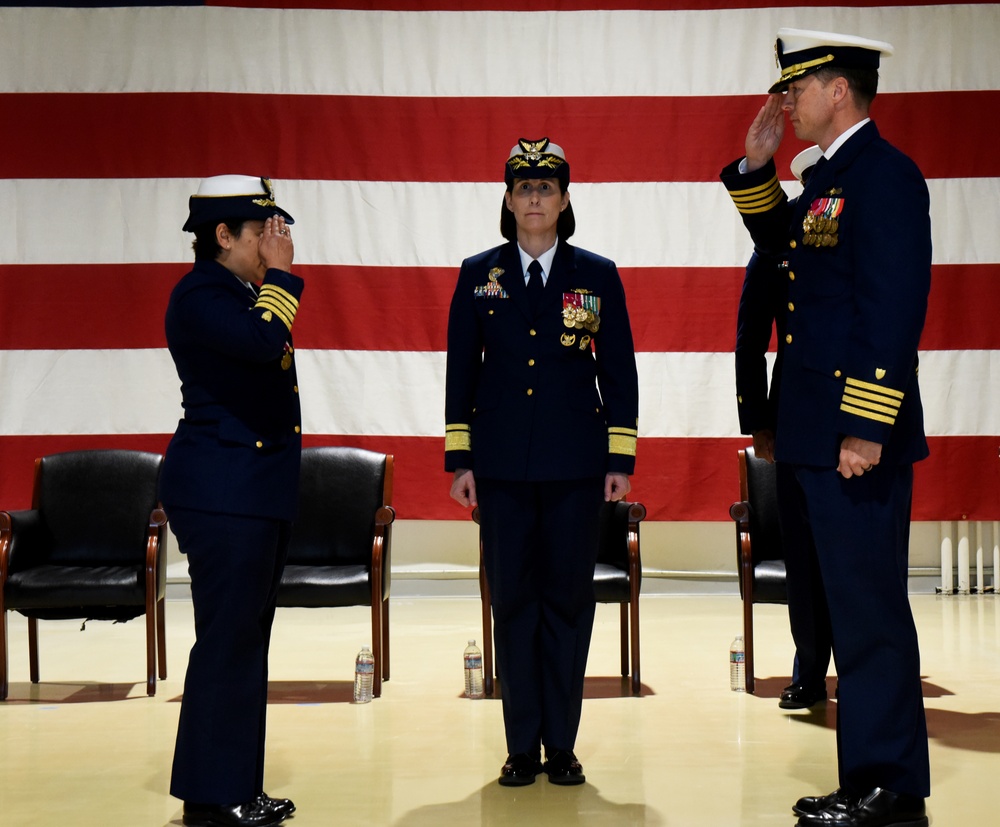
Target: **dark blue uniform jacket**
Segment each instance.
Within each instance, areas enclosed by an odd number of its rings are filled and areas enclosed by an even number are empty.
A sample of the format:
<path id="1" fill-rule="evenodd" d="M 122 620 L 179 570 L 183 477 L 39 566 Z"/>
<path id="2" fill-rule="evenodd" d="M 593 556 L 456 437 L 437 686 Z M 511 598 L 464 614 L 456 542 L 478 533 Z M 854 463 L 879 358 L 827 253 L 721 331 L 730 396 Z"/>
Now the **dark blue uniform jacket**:
<path id="1" fill-rule="evenodd" d="M 755 251 L 747 265 L 738 308 L 735 362 L 738 410 L 741 434 L 751 434 L 763 430 L 776 431 L 777 412 L 787 301 L 787 290 L 783 259 L 761 254 Z M 775 325 L 778 333 L 778 346 L 769 389 L 766 356 Z"/>
<path id="2" fill-rule="evenodd" d="M 292 520 L 296 513 L 301 440 L 301 417 L 290 329 L 303 287 L 302 279 L 277 269 L 268 270 L 257 297 L 232 273 L 216 261 L 196 260 L 193 270 L 178 283 L 171 295 L 165 321 L 167 342 L 181 381 L 184 414 L 166 452 L 160 483 L 160 496 L 167 510 L 172 506 L 214 512 Z"/>
<path id="3" fill-rule="evenodd" d="M 471 468 L 478 477 L 510 481 L 543 481 L 582 479 L 617 472 L 631 474 L 634 470 L 638 409 L 638 384 L 633 342 L 622 285 L 614 262 L 560 241 L 537 315 L 530 312 L 517 244 L 513 241 L 465 260 L 462 265 L 450 309 L 446 390 L 446 469 Z"/>
<path id="4" fill-rule="evenodd" d="M 788 306 L 775 458 L 783 462 L 835 468 L 843 436 L 854 436 L 883 444 L 882 462 L 911 463 L 928 455 L 918 383 L 917 349 L 926 312 L 931 268 L 929 197 L 926 184 L 915 163 L 880 137 L 874 123 L 867 123 L 837 150 L 832 159 L 816 165 L 801 197 L 791 204 L 778 182 L 773 161 L 755 172 L 740 175 L 737 161 L 724 169 L 721 176 L 759 250 L 787 258 Z"/>

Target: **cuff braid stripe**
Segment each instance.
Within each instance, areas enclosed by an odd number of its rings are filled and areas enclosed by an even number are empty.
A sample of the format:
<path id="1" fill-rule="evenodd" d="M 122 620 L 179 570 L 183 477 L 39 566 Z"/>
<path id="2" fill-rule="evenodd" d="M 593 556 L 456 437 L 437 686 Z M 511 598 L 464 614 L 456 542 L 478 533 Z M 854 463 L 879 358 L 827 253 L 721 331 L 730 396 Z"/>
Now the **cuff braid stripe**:
<path id="1" fill-rule="evenodd" d="M 289 317 L 283 307 L 277 306 L 266 300 L 258 300 L 255 308 L 267 311 L 271 313 L 281 321 L 290 332 L 295 317 Z M 270 321 L 270 319 L 265 320 Z"/>
<path id="2" fill-rule="evenodd" d="M 445 448 L 446 451 L 471 451 L 471 434 L 469 426 L 464 424 L 446 425 Z"/>
<path id="3" fill-rule="evenodd" d="M 254 308 L 269 310 L 281 320 L 289 331 L 292 327 L 298 307 L 298 301 L 290 294 L 282 289 L 270 284 L 264 284 Z"/>
<path id="4" fill-rule="evenodd" d="M 850 387 L 857 388 L 888 396 L 892 396 L 902 400 L 905 392 L 866 382 L 848 377 L 845 383 Z"/>
<path id="5" fill-rule="evenodd" d="M 614 454 L 625 455 L 634 457 L 636 455 L 637 437 L 637 433 L 634 429 L 616 428 L 609 428 L 609 453 Z"/>
<path id="6" fill-rule="evenodd" d="M 293 318 L 298 308 L 298 302 L 293 295 L 274 285 L 266 284 L 262 286 L 258 300 L 266 300 L 285 307 L 287 311 Z"/>
<path id="7" fill-rule="evenodd" d="M 743 190 L 734 190 L 729 193 L 740 214 L 754 214 L 764 212 L 777 206 L 782 200 L 783 192 L 776 176 L 763 186 Z"/>
<path id="8" fill-rule="evenodd" d="M 845 412 L 864 418 L 884 423 L 890 425 L 895 425 L 895 417 L 886 416 L 870 411 L 857 408 L 849 405 L 846 402 L 841 404 L 840 409 Z"/>

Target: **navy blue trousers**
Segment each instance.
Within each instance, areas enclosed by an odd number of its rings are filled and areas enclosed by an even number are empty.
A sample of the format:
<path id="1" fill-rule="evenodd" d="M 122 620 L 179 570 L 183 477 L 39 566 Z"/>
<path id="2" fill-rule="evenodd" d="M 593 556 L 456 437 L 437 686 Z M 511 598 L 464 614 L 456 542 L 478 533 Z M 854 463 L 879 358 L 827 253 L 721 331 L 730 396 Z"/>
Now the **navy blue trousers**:
<path id="1" fill-rule="evenodd" d="M 787 511 L 779 516 L 783 526 L 786 519 L 792 519 L 793 533 L 782 531 L 785 556 L 790 629 L 796 650 L 793 666 L 792 683 L 801 685 L 812 691 L 825 691 L 825 684 L 832 653 L 832 635 L 822 578 L 814 549 L 809 545 L 804 553 L 794 553 L 791 545 L 803 541 L 801 528 L 797 527 L 802 515 L 791 518 Z M 776 466 L 776 484 L 778 501 L 796 502 L 797 483 L 794 466 L 778 462 Z"/>
<path id="2" fill-rule="evenodd" d="M 911 465 L 885 466 L 846 480 L 836 470 L 801 466 L 792 468 L 794 483 L 779 501 L 788 555 L 806 555 L 805 565 L 818 566 L 826 601 L 838 678 L 837 733 L 840 788 L 859 795 L 879 786 L 897 793 L 926 797 L 931 793 L 926 723 L 921 686 L 918 641 L 907 592 L 909 531 L 913 476 Z M 791 600 L 809 599 L 806 592 L 789 596 Z"/>
<path id="3" fill-rule="evenodd" d="M 285 521 L 200 512 L 194 510 L 170 508 L 167 512 L 181 551 L 187 556 L 191 581 L 196 640 L 189 657 L 180 714 L 171 781 L 171 794 L 185 801 L 212 804 L 234 804 L 253 800 L 263 789 L 269 642 L 279 582 L 287 553 L 291 524 Z"/>
<path id="4" fill-rule="evenodd" d="M 603 478 L 555 482 L 513 482 L 477 479 L 485 569 L 492 599 L 497 667 L 502 687 L 503 710 L 508 753 L 536 754 L 543 743 L 547 751 L 574 748 L 581 715 L 585 672 L 595 614 L 593 579 L 598 549 L 600 508 L 603 501 Z"/>

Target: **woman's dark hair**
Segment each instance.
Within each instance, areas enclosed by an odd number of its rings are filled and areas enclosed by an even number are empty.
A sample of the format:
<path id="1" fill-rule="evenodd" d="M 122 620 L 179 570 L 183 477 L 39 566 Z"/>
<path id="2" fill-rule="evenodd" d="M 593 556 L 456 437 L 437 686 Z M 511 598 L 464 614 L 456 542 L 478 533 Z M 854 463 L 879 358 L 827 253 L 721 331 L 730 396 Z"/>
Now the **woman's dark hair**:
<path id="1" fill-rule="evenodd" d="M 232 236 L 239 238 L 245 219 L 225 219 L 223 220 L 201 225 L 194 229 L 195 240 L 192 244 L 196 260 L 201 259 L 216 260 L 223 250 L 217 242 L 215 231 L 219 223 L 224 223 Z"/>
<path id="2" fill-rule="evenodd" d="M 501 235 L 508 241 L 517 241 L 517 236 L 516 220 L 512 211 L 506 207 L 506 196 L 501 203 L 500 228 Z M 561 240 L 565 240 L 571 237 L 575 231 L 575 218 L 571 202 L 560 214 L 557 223 L 557 237 Z M 557 179 L 559 184 L 561 194 L 567 192 L 561 180 Z M 513 184 L 505 191 L 512 192 Z"/>

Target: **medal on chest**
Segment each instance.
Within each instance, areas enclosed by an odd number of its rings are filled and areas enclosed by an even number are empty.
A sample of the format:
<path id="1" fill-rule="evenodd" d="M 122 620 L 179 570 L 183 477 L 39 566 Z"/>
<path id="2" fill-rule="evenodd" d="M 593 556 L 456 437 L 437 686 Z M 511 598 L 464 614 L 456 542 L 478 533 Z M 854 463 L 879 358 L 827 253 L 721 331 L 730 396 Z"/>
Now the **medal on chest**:
<path id="1" fill-rule="evenodd" d="M 598 330 L 600 325 L 600 297 L 581 290 L 572 292 L 563 293 L 563 307 L 562 314 L 564 326 L 571 329 L 585 329 L 595 334 Z"/>
<path id="2" fill-rule="evenodd" d="M 841 190 L 833 190 L 825 196 L 814 200 L 811 204 L 803 220 L 803 244 L 808 246 L 825 247 L 835 247 L 839 241 L 839 218 L 844 208 L 844 199 L 839 197 L 833 197 L 839 194 Z"/>

